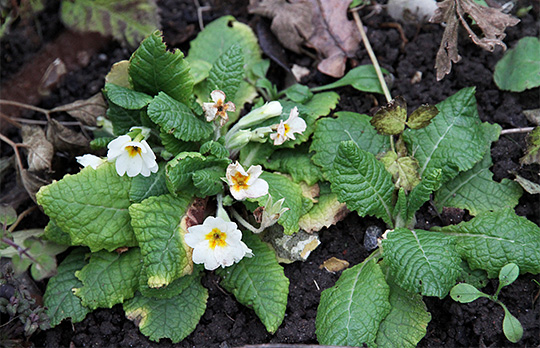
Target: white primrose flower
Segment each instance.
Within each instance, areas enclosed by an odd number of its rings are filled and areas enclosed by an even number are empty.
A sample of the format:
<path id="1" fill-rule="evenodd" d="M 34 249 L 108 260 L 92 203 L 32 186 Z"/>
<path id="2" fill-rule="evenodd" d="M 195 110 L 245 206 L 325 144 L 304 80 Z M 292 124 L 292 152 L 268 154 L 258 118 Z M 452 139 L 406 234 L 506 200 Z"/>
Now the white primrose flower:
<path id="1" fill-rule="evenodd" d="M 210 270 L 214 270 L 220 266 L 225 267 L 230 266 L 236 262 L 240 261 L 244 256 L 252 257 L 252 250 L 248 248 L 246 244 L 241 241 L 242 233 L 237 227 L 236 223 L 226 221 L 220 217 L 214 217 L 210 216 L 205 219 L 202 225 L 193 226 L 188 228 L 188 232 L 184 237 L 185 243 L 193 249 L 192 259 L 195 264 L 204 264 L 205 269 Z"/>
<path id="2" fill-rule="evenodd" d="M 276 133 L 271 133 L 270 138 L 274 141 L 274 145 L 281 145 L 286 141 L 290 139 L 295 140 L 294 133 L 301 133 L 305 131 L 307 126 L 305 121 L 300 117 L 297 107 L 294 107 L 291 111 L 289 117 L 286 121 L 281 120 L 277 126 Z"/>
<path id="3" fill-rule="evenodd" d="M 139 174 L 141 174 L 146 177 L 158 171 L 158 165 L 156 161 L 156 157 L 153 151 L 144 139 L 140 141 L 134 140 L 133 141 L 129 135 L 122 135 L 112 141 L 108 144 L 108 149 L 107 157 L 110 162 L 116 161 L 116 170 L 119 176 L 123 176 L 126 172 L 129 177 L 133 177 Z"/>
<path id="4" fill-rule="evenodd" d="M 101 164 L 106 163 L 106 159 L 90 154 L 84 154 L 86 155 L 76 157 L 77 162 L 83 166 L 84 167 L 90 166 L 94 169 L 97 169 Z"/>
<path id="5" fill-rule="evenodd" d="M 249 198 L 257 198 L 266 195 L 269 187 L 267 182 L 259 177 L 262 173 L 262 167 L 259 165 L 250 167 L 246 172 L 242 166 L 237 162 L 228 166 L 226 172 L 226 177 L 230 190 L 231 194 L 235 199 L 240 201 Z"/>
<path id="6" fill-rule="evenodd" d="M 224 103 L 226 97 L 225 93 L 220 90 L 215 90 L 211 92 L 211 98 L 214 103 L 203 103 L 202 107 L 205 112 L 207 121 L 211 122 L 220 117 L 220 126 L 223 126 L 228 120 L 227 110 L 233 112 L 236 110 L 235 105 L 231 101 Z"/>

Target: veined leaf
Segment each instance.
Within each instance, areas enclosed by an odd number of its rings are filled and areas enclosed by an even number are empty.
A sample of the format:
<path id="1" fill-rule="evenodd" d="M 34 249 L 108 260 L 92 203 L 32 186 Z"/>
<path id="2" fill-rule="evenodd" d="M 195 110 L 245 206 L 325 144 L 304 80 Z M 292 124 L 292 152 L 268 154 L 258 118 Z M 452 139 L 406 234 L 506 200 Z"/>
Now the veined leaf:
<path id="1" fill-rule="evenodd" d="M 481 213 L 471 220 L 467 222 L 435 229 L 453 237 L 455 241 L 457 250 L 462 258 L 467 260 L 472 270 L 481 269 L 487 271 L 489 278 L 497 278 L 500 269 L 510 262 L 518 265 L 521 275 L 528 272 L 535 274 L 540 273 L 540 227 L 523 217 L 516 215 L 512 208 L 497 211 Z"/>
<path id="2" fill-rule="evenodd" d="M 143 334 L 147 336 L 153 341 L 157 342 L 162 338 L 170 338 L 173 343 L 178 343 L 190 334 L 195 328 L 204 313 L 208 296 L 208 291 L 200 284 L 200 275 L 189 277 L 189 285 L 174 297 L 161 299 L 146 297 L 137 292 L 134 298 L 124 303 L 123 307 L 127 318 L 133 321 Z"/>
<path id="3" fill-rule="evenodd" d="M 327 345 L 361 346 L 365 343 L 369 346 L 374 346 L 380 324 L 392 309 L 389 300 L 390 289 L 378 264 L 373 260 L 369 260 L 344 271 L 339 279 L 333 287 L 323 291 L 317 312 L 316 323 L 316 335 L 320 344 Z"/>
<path id="4" fill-rule="evenodd" d="M 113 131 L 115 135 L 122 135 L 128 133 L 131 127 L 136 126 L 140 126 L 141 124 L 140 110 L 128 110 L 121 107 L 115 104 L 109 100 L 107 112 L 107 116 L 110 120 L 113 125 Z"/>
<path id="5" fill-rule="evenodd" d="M 73 293 L 81 298 L 83 305 L 92 309 L 101 308 L 110 308 L 117 303 L 121 303 L 125 300 L 133 297 L 138 288 L 139 280 L 139 275 L 141 268 L 141 255 L 138 248 L 132 248 L 126 252 L 122 253 L 101 251 L 96 253 L 92 253 L 88 264 L 79 271 L 75 272 L 75 276 L 82 282 L 83 286 L 78 288 L 73 289 Z"/>
<path id="6" fill-rule="evenodd" d="M 191 101 L 193 90 L 193 79 L 189 71 L 189 64 L 183 58 L 183 53 L 178 49 L 173 52 L 168 52 L 165 44 L 163 43 L 160 31 L 155 31 L 152 35 L 148 36 L 130 58 L 129 74 L 135 91 L 142 92 L 154 96 L 160 92 L 164 92 L 173 99 L 177 101 L 188 105 Z"/>
<path id="7" fill-rule="evenodd" d="M 216 270 L 217 274 L 223 278 L 220 284 L 227 290 L 233 293 L 239 302 L 253 309 L 270 333 L 274 333 L 278 329 L 284 318 L 287 305 L 287 298 L 289 291 L 289 280 L 285 277 L 283 268 L 277 261 L 274 252 L 254 234 L 248 233 L 244 233 L 243 240 L 252 250 L 255 256 L 251 258 L 245 258 L 233 266 Z"/>
<path id="8" fill-rule="evenodd" d="M 195 266 L 194 270 L 191 274 L 180 277 L 175 280 L 169 284 L 165 286 L 158 288 L 152 288 L 148 286 L 148 276 L 144 267 L 141 271 L 139 279 L 139 292 L 145 297 L 150 297 L 160 299 L 166 299 L 174 297 L 178 295 L 188 287 L 190 286 L 194 280 L 194 278 L 199 279 L 201 278 L 201 272 L 203 268 L 200 266 Z"/>
<path id="9" fill-rule="evenodd" d="M 76 323 L 82 321 L 91 310 L 81 304 L 81 299 L 72 292 L 73 288 L 82 286 L 81 281 L 75 276 L 75 272 L 81 269 L 86 265 L 85 256 L 87 252 L 87 248 L 77 248 L 68 255 L 57 268 L 57 274 L 49 280 L 43 299 L 44 304 L 47 308 L 46 312 L 50 319 L 50 323 L 51 327 L 58 325 L 63 319 L 70 318 L 72 323 Z"/>
<path id="10" fill-rule="evenodd" d="M 206 80 L 208 97 L 209 99 L 211 91 L 218 89 L 224 92 L 228 99 L 234 100 L 236 93 L 245 74 L 244 67 L 244 59 L 242 49 L 238 44 L 233 45 L 216 60 L 212 67 Z"/>
<path id="11" fill-rule="evenodd" d="M 144 0 L 119 0 L 115 1 L 103 0 L 76 0 L 72 1 L 63 1 L 61 9 L 61 18 L 65 25 L 75 30 L 86 32 L 91 31 L 112 36 L 116 39 L 127 44 L 132 47 L 136 47 L 142 39 L 153 31 L 160 27 L 157 5 L 154 1 Z"/>
<path id="12" fill-rule="evenodd" d="M 340 144 L 330 173 L 327 177 L 331 183 L 332 191 L 336 193 L 340 202 L 346 203 L 348 208 L 358 212 L 360 216 L 372 215 L 383 219 L 387 224 L 392 225 L 392 211 L 393 209 L 392 198 L 394 187 L 391 174 L 386 170 L 383 164 L 376 159 L 374 155 L 358 147 L 356 143 L 352 141 L 345 141 Z"/>
<path id="13" fill-rule="evenodd" d="M 303 181 L 309 185 L 313 185 L 322 180 L 322 173 L 321 168 L 317 166 L 311 161 L 311 157 L 308 153 L 308 147 L 303 145 L 295 149 L 285 149 L 274 152 L 271 157 L 264 162 L 264 166 L 265 168 L 284 173 L 290 174 L 293 179 L 296 183 Z"/>
<path id="14" fill-rule="evenodd" d="M 71 237 L 65 232 L 51 219 L 45 228 L 44 233 L 41 237 L 47 240 L 52 241 L 58 244 L 65 245 L 72 245 Z"/>
<path id="15" fill-rule="evenodd" d="M 183 237 L 187 232 L 185 226 L 182 226 L 183 218 L 191 202 L 191 197 L 184 195 L 174 196 L 170 194 L 147 198 L 139 204 L 133 204 L 130 209 L 134 231 L 140 246 L 149 286 L 155 288 L 165 286 L 183 275 L 191 273 L 193 266 L 191 258 L 191 249 L 185 244 Z"/>
<path id="16" fill-rule="evenodd" d="M 196 117 L 188 106 L 174 99 L 162 91 L 159 93 L 148 106 L 148 115 L 150 119 L 161 127 L 165 131 L 172 134 L 178 139 L 185 141 L 199 141 L 208 138 L 212 132 L 212 125 L 209 123 Z"/>
<path id="17" fill-rule="evenodd" d="M 409 193 L 408 198 L 407 216 L 406 220 L 408 224 L 414 217 L 417 210 L 426 202 L 430 199 L 431 193 L 435 191 L 440 187 L 442 178 L 441 169 L 436 169 L 426 175 L 414 189 Z"/>
<path id="18" fill-rule="evenodd" d="M 337 88 L 349 85 L 360 91 L 384 94 L 382 90 L 381 85 L 373 65 L 361 65 L 351 70 L 339 80 L 327 85 L 312 88 L 313 92 Z M 383 73 L 388 73 L 387 69 L 382 69 Z"/>
<path id="19" fill-rule="evenodd" d="M 324 227 L 330 227 L 343 219 L 349 212 L 344 203 L 340 203 L 337 198 L 337 195 L 333 193 L 328 193 L 326 194 L 322 194 L 317 198 L 318 202 L 314 204 L 311 210 L 300 218 L 299 223 L 299 227 L 306 232 L 311 233 L 319 231 Z"/>
<path id="20" fill-rule="evenodd" d="M 520 39 L 515 47 L 507 51 L 500 61 L 496 64 L 494 74 L 494 81 L 501 90 L 508 90 L 514 92 L 521 92 L 527 89 L 534 88 L 540 86 L 540 59 L 538 53 L 540 50 L 540 40 L 536 37 L 525 37 Z"/>
<path id="21" fill-rule="evenodd" d="M 107 96 L 108 100 L 121 107 L 130 110 L 136 110 L 141 109 L 147 105 L 152 101 L 152 97 L 145 93 L 137 92 L 127 88 L 110 83 L 106 83 L 104 92 Z"/>
<path id="22" fill-rule="evenodd" d="M 322 168 L 323 174 L 327 178 L 332 167 L 339 145 L 343 141 L 354 140 L 360 148 L 375 155 L 386 150 L 390 147 L 389 137 L 377 134 L 376 130 L 370 125 L 370 116 L 349 112 L 339 112 L 335 114 L 338 118 L 325 118 L 321 119 L 317 122 L 312 144 L 310 150 L 315 152 L 312 158 L 313 162 Z"/>
<path id="23" fill-rule="evenodd" d="M 164 194 L 169 193 L 168 189 L 167 189 L 164 165 L 161 164 L 159 168 L 158 172 L 149 174 L 151 175 L 147 177 L 140 175 L 133 178 L 131 188 L 129 192 L 129 196 L 131 201 L 138 203 L 142 202 L 143 200 L 152 196 L 158 196 Z"/>
<path id="24" fill-rule="evenodd" d="M 399 228 L 389 232 L 383 242 L 384 258 L 396 283 L 405 290 L 415 293 L 420 293 L 425 296 L 437 296 L 441 298 L 445 297 L 455 283 L 460 271 L 460 259 L 452 244 L 452 238 L 446 238 L 440 233 L 421 230 L 411 230 L 404 228 Z"/>
<path id="25" fill-rule="evenodd" d="M 425 177 L 438 168 L 442 170 L 442 183 L 454 177 L 461 171 L 469 170 L 480 160 L 488 149 L 491 142 L 486 135 L 486 129 L 482 124 L 478 115 L 474 94 L 475 88 L 465 88 L 438 104 L 437 108 L 440 112 L 427 127 L 415 130 L 411 129 L 406 130 L 403 134 L 405 141 L 408 145 L 414 157 L 419 161 L 420 166 L 419 173 L 421 177 Z"/>
<path id="26" fill-rule="evenodd" d="M 61 229 L 70 235 L 73 245 L 87 245 L 93 252 L 103 249 L 110 251 L 120 247 L 136 246 L 137 242 L 131 226 L 128 208 L 131 204 L 129 194 L 132 179 L 126 176 L 119 176 L 116 171 L 114 163 L 105 163 L 95 170 L 90 167 L 85 168 L 75 175 L 67 175 L 61 180 L 41 188 L 37 195 L 37 200 L 49 217 L 54 220 Z"/>
<path id="27" fill-rule="evenodd" d="M 440 210 L 444 207 L 454 207 L 469 210 L 471 215 L 476 215 L 482 212 L 491 211 L 507 208 L 514 208 L 517 204 L 522 194 L 522 190 L 518 183 L 507 179 L 503 179 L 500 184 L 492 180 L 493 175 L 489 169 L 493 165 L 489 150 L 484 156 L 483 160 L 477 163 L 472 169 L 461 173 L 452 180 L 444 184 L 436 193 L 434 199 L 436 207 Z"/>

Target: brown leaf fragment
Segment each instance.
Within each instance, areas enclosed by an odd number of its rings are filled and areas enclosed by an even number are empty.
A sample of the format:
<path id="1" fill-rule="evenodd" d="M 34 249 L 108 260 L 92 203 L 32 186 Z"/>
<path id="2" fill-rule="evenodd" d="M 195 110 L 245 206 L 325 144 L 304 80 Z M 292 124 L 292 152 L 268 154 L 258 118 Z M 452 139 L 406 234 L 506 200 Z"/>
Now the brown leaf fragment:
<path id="1" fill-rule="evenodd" d="M 27 151 L 27 159 L 29 171 L 38 171 L 50 169 L 52 160 L 54 153 L 54 146 L 46 139 L 45 133 L 41 127 L 28 125 L 23 125 L 21 131 L 24 146 Z"/>
<path id="2" fill-rule="evenodd" d="M 29 170 L 23 169 L 21 172 L 21 178 L 24 188 L 34 202 L 37 203 L 36 194 L 42 186 L 48 185 L 50 182 L 39 175 Z"/>
<path id="3" fill-rule="evenodd" d="M 71 152 L 78 150 L 82 148 L 87 148 L 89 145 L 89 140 L 84 136 L 80 133 L 78 133 L 64 126 L 54 119 L 51 119 L 48 124 L 47 131 L 46 135 L 48 140 L 54 145 L 54 148 L 60 151 Z"/>
<path id="4" fill-rule="evenodd" d="M 437 80 L 441 80 L 447 74 L 451 71 L 452 62 L 457 63 L 461 58 L 458 53 L 457 45 L 457 41 L 459 22 L 462 24 L 475 44 L 491 52 L 494 50 L 495 46 L 499 45 L 505 50 L 506 46 L 502 40 L 506 35 L 504 32 L 507 27 L 516 25 L 520 20 L 516 18 L 504 13 L 499 9 L 492 8 L 479 5 L 472 0 L 445 0 L 438 3 L 438 8 L 429 22 L 436 23 L 447 23 L 443 36 L 436 58 L 435 68 L 437 71 Z M 483 33 L 483 37 L 479 37 L 470 27 L 467 21 L 468 15 L 472 18 Z"/>
<path id="5" fill-rule="evenodd" d="M 62 111 L 67 112 L 71 116 L 84 125 L 93 127 L 97 127 L 97 117 L 105 115 L 107 108 L 106 103 L 101 93 L 99 93 L 87 99 L 75 101 L 75 102 L 57 107 L 51 111 L 56 112 Z"/>
<path id="6" fill-rule="evenodd" d="M 339 259 L 335 257 L 331 257 L 331 258 L 323 262 L 323 264 L 319 266 L 319 269 L 325 269 L 329 272 L 333 273 L 341 271 L 349 267 L 349 263 L 348 261 Z"/>

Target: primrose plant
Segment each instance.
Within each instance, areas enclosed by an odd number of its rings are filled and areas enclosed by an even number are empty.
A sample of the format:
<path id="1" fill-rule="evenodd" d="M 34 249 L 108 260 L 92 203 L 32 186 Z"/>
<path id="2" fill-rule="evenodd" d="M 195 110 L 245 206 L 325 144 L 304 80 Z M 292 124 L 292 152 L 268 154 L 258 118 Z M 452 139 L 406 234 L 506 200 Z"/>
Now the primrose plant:
<path id="1" fill-rule="evenodd" d="M 107 76 L 103 92 L 108 102 L 108 110 L 99 134 L 110 134 L 95 139 L 92 144 L 101 156 L 86 154 L 77 158 L 83 169 L 41 189 L 37 195 L 38 202 L 50 219 L 44 234 L 48 240 L 75 248 L 58 267 L 58 273 L 49 282 L 44 298 L 53 327 L 66 318 L 79 323 L 91 310 L 122 304 L 127 317 L 135 322 L 143 334 L 156 341 L 165 337 L 178 343 L 193 331 L 205 311 L 208 292 L 201 284 L 204 269 L 215 272 L 222 278 L 221 286 L 235 295 L 238 301 L 254 310 L 269 332 L 275 332 L 284 318 L 289 284 L 273 250 L 255 234 L 280 226 L 281 235 L 291 235 L 300 229 L 300 220 L 314 208 L 313 198 L 306 194 L 300 181 L 317 183 L 320 171 L 310 160 L 305 143 L 313 132 L 315 121 L 335 107 L 339 98 L 335 92 L 312 93 L 298 100 L 287 98 L 265 102 L 257 96 L 257 83 L 266 73 L 268 62 L 262 59 L 256 38 L 250 28 L 231 17 L 223 17 L 207 26 L 192 43 L 187 58 L 179 51 L 169 52 L 158 31 L 144 40 L 128 61 L 117 62 Z M 293 147 L 303 147 L 299 154 L 308 173 L 292 172 L 278 162 L 291 157 Z M 256 161 L 264 154 L 265 158 L 274 152 L 285 154 L 264 168 Z M 243 105 L 249 102 L 254 107 L 239 119 Z M 308 228 L 311 222 L 304 222 L 302 226 Z"/>

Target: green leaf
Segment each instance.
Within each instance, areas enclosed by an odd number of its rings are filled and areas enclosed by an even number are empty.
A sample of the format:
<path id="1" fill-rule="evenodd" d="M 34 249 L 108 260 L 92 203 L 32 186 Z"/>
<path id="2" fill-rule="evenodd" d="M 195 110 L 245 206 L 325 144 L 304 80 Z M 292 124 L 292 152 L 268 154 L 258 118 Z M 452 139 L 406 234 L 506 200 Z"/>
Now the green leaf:
<path id="1" fill-rule="evenodd" d="M 183 237 L 187 232 L 186 226 L 182 225 L 183 219 L 191 202 L 191 197 L 185 195 L 174 196 L 170 194 L 147 198 L 139 204 L 133 204 L 130 208 L 130 213 L 135 234 L 139 243 L 148 281 L 148 285 L 153 288 L 157 288 L 167 285 L 176 279 L 192 271 L 191 250 L 184 242 Z"/>
<path id="2" fill-rule="evenodd" d="M 164 147 L 166 151 L 174 156 L 178 155 L 179 153 L 184 152 L 197 151 L 199 147 L 197 143 L 191 142 L 186 142 L 178 139 L 172 134 L 167 133 L 161 130 L 160 135 L 161 140 Z"/>
<path id="3" fill-rule="evenodd" d="M 75 276 L 82 282 L 83 286 L 78 288 L 73 288 L 73 293 L 81 298 L 83 306 L 89 307 L 90 309 L 103 308 L 110 308 L 117 303 L 121 303 L 125 300 L 133 297 L 136 290 L 138 289 L 139 275 L 141 267 L 141 255 L 138 248 L 132 248 L 123 253 L 101 251 L 96 253 L 92 253 L 88 264 L 79 271 L 75 272 Z"/>
<path id="4" fill-rule="evenodd" d="M 67 175 L 61 180 L 41 188 L 36 196 L 38 202 L 43 208 L 45 213 L 64 231 L 70 235 L 73 245 L 87 245 L 93 252 L 103 249 L 110 251 L 120 247 L 136 246 L 137 243 L 131 227 L 128 209 L 130 205 L 129 193 L 131 186 L 131 178 L 117 175 L 114 163 L 105 163 L 95 170 L 90 167 L 85 168 L 75 175 Z"/>
<path id="5" fill-rule="evenodd" d="M 512 263 L 505 265 L 501 270 L 499 274 L 499 282 L 501 287 L 506 286 L 513 283 L 517 278 L 519 275 L 519 268 L 516 264 Z"/>
<path id="6" fill-rule="evenodd" d="M 13 207 L 5 205 L 0 205 L 0 224 L 7 227 L 14 223 L 17 219 L 17 213 L 15 209 Z"/>
<path id="7" fill-rule="evenodd" d="M 404 188 L 408 192 L 410 191 L 420 183 L 420 179 L 418 173 L 418 162 L 415 158 L 410 156 L 398 157 L 397 152 L 390 150 L 380 160 L 384 165 L 387 171 L 391 173 L 396 188 Z"/>
<path id="8" fill-rule="evenodd" d="M 527 137 L 527 147 L 525 155 L 519 160 L 521 165 L 527 164 L 540 163 L 540 127 L 536 127 Z"/>
<path id="9" fill-rule="evenodd" d="M 299 221 L 299 228 L 309 233 L 319 231 L 324 227 L 330 227 L 343 219 L 349 212 L 345 204 L 339 202 L 336 194 L 332 193 L 322 194 L 316 199 L 318 200 L 309 211 L 309 212 L 302 216 Z"/>
<path id="10" fill-rule="evenodd" d="M 192 98 L 193 88 L 193 79 L 189 71 L 189 64 L 184 59 L 183 53 L 178 49 L 173 52 L 167 51 L 167 46 L 163 43 L 160 31 L 155 31 L 152 35 L 148 36 L 130 58 L 129 75 L 133 84 L 134 90 L 154 96 L 161 92 L 165 93 L 173 99 L 184 104 L 189 104 Z"/>
<path id="11" fill-rule="evenodd" d="M 214 90 L 219 90 L 223 91 L 229 100 L 234 100 L 239 87 L 245 73 L 243 65 L 244 65 L 244 59 L 242 49 L 238 44 L 233 45 L 218 58 L 213 65 L 206 80 L 207 88 L 207 98 L 210 98 L 210 93 Z"/>
<path id="12" fill-rule="evenodd" d="M 467 260 L 471 269 L 482 269 L 487 271 L 489 278 L 496 278 L 501 268 L 510 262 L 518 265 L 521 275 L 528 272 L 535 274 L 540 273 L 540 227 L 523 217 L 516 215 L 512 209 L 505 209 L 494 212 L 481 213 L 470 221 L 450 226 L 434 228 L 454 238 L 457 250 L 462 258 Z"/>
<path id="13" fill-rule="evenodd" d="M 471 270 L 466 261 L 462 259 L 460 266 L 461 267 L 460 274 L 456 280 L 460 283 L 467 283 L 479 289 L 484 288 L 488 283 L 488 277 L 486 272 L 480 269 L 475 270 Z"/>
<path id="14" fill-rule="evenodd" d="M 392 309 L 389 300 L 390 289 L 378 264 L 373 260 L 369 260 L 344 271 L 339 279 L 333 287 L 323 291 L 317 312 L 316 323 L 316 333 L 319 344 L 327 345 L 361 346 L 365 344 L 369 346 L 374 346 L 380 324 Z"/>
<path id="15" fill-rule="evenodd" d="M 426 202 L 430 199 L 431 193 L 435 191 L 440 187 L 442 178 L 442 170 L 436 169 L 426 175 L 414 189 L 409 193 L 408 199 L 407 220 L 406 218 L 407 223 L 413 219 L 417 210 Z"/>
<path id="16" fill-rule="evenodd" d="M 164 165 L 160 164 L 158 172 L 149 174 L 151 175 L 147 177 L 140 175 L 133 178 L 131 188 L 129 192 L 129 196 L 131 201 L 138 203 L 149 197 L 153 196 L 157 196 L 165 194 L 169 192 L 166 185 L 166 181 Z"/>
<path id="17" fill-rule="evenodd" d="M 237 300 L 244 305 L 253 309 L 265 326 L 268 332 L 274 333 L 281 324 L 284 318 L 287 305 L 287 298 L 289 291 L 289 280 L 285 277 L 283 268 L 277 261 L 274 252 L 256 235 L 246 232 L 243 237 L 244 241 L 253 252 L 255 256 L 250 258 L 245 258 L 230 267 L 217 269 L 215 272 L 223 278 L 220 284 L 228 291 L 234 294 Z"/>
<path id="18" fill-rule="evenodd" d="M 117 1 L 99 0 L 75 0 L 73 1 L 63 1 L 61 9 L 61 19 L 66 26 L 77 31 L 88 32 L 98 32 L 106 36 L 112 36 L 119 41 L 127 43 L 131 47 L 136 47 L 142 39 L 160 26 L 158 11 L 156 3 L 152 1 L 144 0 L 121 0 Z"/>
<path id="19" fill-rule="evenodd" d="M 63 245 L 72 245 L 71 238 L 68 234 L 61 229 L 54 221 L 55 220 L 50 220 L 44 230 L 44 234 L 41 237 L 47 240 Z"/>
<path id="20" fill-rule="evenodd" d="M 138 293 L 134 298 L 124 303 L 123 307 L 127 318 L 133 321 L 143 334 L 147 336 L 153 341 L 157 342 L 162 338 L 170 338 L 173 343 L 178 343 L 190 334 L 196 327 L 206 308 L 206 303 L 208 296 L 208 292 L 200 283 L 200 276 L 190 277 L 190 283 L 179 295 L 169 298 L 161 299 L 146 297 Z"/>
<path id="21" fill-rule="evenodd" d="M 469 211 L 473 216 L 486 211 L 492 211 L 507 208 L 513 208 L 517 205 L 522 194 L 522 190 L 518 183 L 508 179 L 504 179 L 499 183 L 492 180 L 493 174 L 489 169 L 492 165 L 491 154 L 487 151 L 483 159 L 479 162 L 471 169 L 460 174 L 450 181 L 444 184 L 436 193 L 434 197 L 435 205 L 440 212 L 443 207 L 452 207 L 470 210 Z"/>
<path id="22" fill-rule="evenodd" d="M 313 205 L 312 201 L 302 194 L 302 188 L 287 177 L 279 174 L 267 172 L 263 172 L 260 178 L 264 179 L 269 185 L 269 193 L 272 197 L 273 201 L 275 202 L 282 198 L 286 198 L 281 208 L 289 208 L 289 210 L 285 211 L 278 220 L 278 224 L 284 227 L 284 234 L 291 235 L 299 230 L 299 221 L 300 217 L 309 211 Z M 268 196 L 266 195 L 256 199 L 260 206 L 264 206 L 268 200 Z"/>
<path id="23" fill-rule="evenodd" d="M 540 86 L 540 57 L 538 53 L 540 50 L 540 40 L 536 37 L 525 37 L 520 39 L 515 47 L 507 51 L 499 62 L 495 65 L 494 78 L 495 82 L 500 89 L 515 92 L 519 92 Z"/>
<path id="24" fill-rule="evenodd" d="M 429 313 L 421 295 L 417 294 L 413 294 L 405 291 L 390 280 L 388 282 L 390 289 L 389 301 L 392 308 L 389 313 L 380 324 L 376 340 L 377 347 L 384 348 L 386 347 L 391 348 L 398 347 L 405 348 L 409 347 L 412 348 L 416 347 L 419 341 L 426 335 L 428 322 L 431 320 L 431 314 Z"/>
<path id="25" fill-rule="evenodd" d="M 160 92 L 148 106 L 148 115 L 151 120 L 159 125 L 165 131 L 172 134 L 178 139 L 185 141 L 197 141 L 205 139 L 211 136 L 213 130 L 211 124 L 200 119 L 195 116 L 189 107 L 182 103 L 175 100 L 164 92 Z"/>
<path id="26" fill-rule="evenodd" d="M 192 177 L 193 185 L 198 189 L 197 196 L 203 197 L 212 196 L 216 195 L 223 192 L 224 188 L 222 178 L 224 178 L 224 171 L 222 167 L 218 166 L 214 166 L 212 167 L 206 168 L 193 172 Z"/>
<path id="27" fill-rule="evenodd" d="M 386 105 L 380 108 L 373 117 L 370 122 L 372 126 L 376 129 L 379 134 L 388 135 L 397 135 L 402 133 L 405 128 L 405 124 L 407 116 L 407 104 L 403 97 L 398 96 Z"/>
<path id="28" fill-rule="evenodd" d="M 49 280 L 43 299 L 44 305 L 47 309 L 46 312 L 49 317 L 51 328 L 57 325 L 63 320 L 70 317 L 73 324 L 82 321 L 91 310 L 81 304 L 81 299 L 72 292 L 73 288 L 82 286 L 82 284 L 75 275 L 75 272 L 83 268 L 86 264 L 85 257 L 87 250 L 86 248 L 76 248 L 71 252 L 57 268 L 57 274 Z"/>
<path id="29" fill-rule="evenodd" d="M 360 216 L 372 215 L 383 219 L 387 224 L 392 225 L 392 214 L 393 206 L 392 197 L 394 190 L 394 186 L 391 175 L 385 168 L 383 164 L 376 159 L 374 155 L 358 147 L 358 145 L 352 141 L 345 141 L 340 144 L 328 179 L 331 183 L 332 191 L 337 194 L 339 201 L 346 203 L 348 208 L 351 210 L 357 211 Z"/>
<path id="30" fill-rule="evenodd" d="M 274 152 L 270 158 L 262 164 L 266 167 L 264 168 L 285 173 L 290 174 L 294 181 L 294 182 L 298 183 L 302 181 L 306 182 L 310 186 L 322 180 L 322 173 L 320 167 L 316 166 L 311 160 L 311 157 L 308 153 L 308 147 L 303 145 L 294 149 L 285 149 Z"/>
<path id="31" fill-rule="evenodd" d="M 146 106 L 152 101 L 152 97 L 145 93 L 137 92 L 127 88 L 110 83 L 105 84 L 104 92 L 109 100 L 115 104 L 125 109 L 132 110 L 137 110 L 141 109 Z"/>
<path id="32" fill-rule="evenodd" d="M 308 86 L 302 85 L 297 83 L 289 87 L 284 91 L 286 95 L 291 101 L 302 104 L 307 102 L 313 97 L 313 93 L 311 91 Z"/>
<path id="33" fill-rule="evenodd" d="M 327 178 L 332 167 L 339 145 L 343 141 L 352 140 L 356 142 L 360 148 L 373 154 L 377 154 L 386 150 L 390 147 L 389 138 L 378 134 L 370 124 L 370 116 L 349 112 L 337 112 L 337 118 L 323 118 L 317 122 L 312 144 L 310 150 L 315 152 L 312 159 L 315 164 L 321 167 L 325 178 Z"/>
<path id="34" fill-rule="evenodd" d="M 350 70 L 350 71 L 343 77 L 337 81 L 328 85 L 320 86 L 310 89 L 314 92 L 337 88 L 349 85 L 360 91 L 384 94 L 375 70 L 373 65 L 362 65 Z M 383 73 L 388 73 L 387 69 L 382 69 Z"/>
<path id="35" fill-rule="evenodd" d="M 480 291 L 475 287 L 469 284 L 465 283 L 456 284 L 451 290 L 450 295 L 454 301 L 462 303 L 468 303 L 472 302 L 481 297 L 487 297 L 489 296 Z"/>
<path id="36" fill-rule="evenodd" d="M 483 126 L 478 115 L 474 94 L 475 88 L 465 88 L 438 104 L 437 108 L 440 112 L 430 125 L 424 128 L 415 130 L 409 129 L 403 133 L 405 142 L 409 145 L 412 155 L 419 161 L 420 167 L 419 173 L 421 177 L 425 177 L 438 168 L 442 170 L 442 182 L 446 182 L 457 175 L 459 171 L 464 171 L 472 168 L 477 162 L 481 160 L 491 144 L 486 135 L 486 130 Z"/>
<path id="37" fill-rule="evenodd" d="M 452 244 L 452 238 L 445 238 L 444 234 L 421 230 L 411 230 L 404 228 L 398 228 L 387 233 L 387 238 L 383 240 L 384 257 L 397 284 L 409 292 L 420 293 L 425 296 L 435 296 L 442 298 L 447 295 L 451 288 L 455 284 L 460 271 L 460 259 Z"/>
<path id="38" fill-rule="evenodd" d="M 503 331 L 507 339 L 513 343 L 517 343 L 522 338 L 523 334 L 523 328 L 521 324 L 518 319 L 511 314 L 506 307 L 503 307 L 505 314 L 503 321 Z"/>
<path id="39" fill-rule="evenodd" d="M 131 127 L 136 126 L 141 126 L 141 119 L 139 110 L 128 110 L 121 107 L 115 104 L 111 101 L 108 102 L 109 107 L 107 110 L 107 116 L 110 120 L 113 125 L 113 131 L 115 135 L 122 135 L 128 133 Z"/>
<path id="40" fill-rule="evenodd" d="M 201 273 L 202 267 L 195 266 L 192 274 L 183 276 L 175 280 L 169 284 L 165 286 L 158 288 L 152 288 L 148 286 L 148 281 L 149 279 L 145 268 L 142 269 L 140 274 L 139 281 L 139 290 L 142 295 L 146 297 L 150 297 L 160 299 L 167 299 L 178 295 L 184 290 L 191 285 L 195 278 L 199 279 L 201 277 Z"/>

